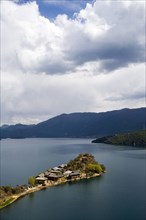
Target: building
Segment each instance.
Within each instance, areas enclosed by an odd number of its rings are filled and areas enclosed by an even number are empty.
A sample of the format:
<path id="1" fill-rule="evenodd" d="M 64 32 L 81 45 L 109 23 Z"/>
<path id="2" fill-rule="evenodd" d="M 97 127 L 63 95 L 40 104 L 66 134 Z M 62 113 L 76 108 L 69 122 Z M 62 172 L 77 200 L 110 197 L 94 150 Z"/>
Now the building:
<path id="1" fill-rule="evenodd" d="M 72 171 L 72 174 L 71 172 L 67 178 L 68 180 L 72 180 L 80 178 L 80 172 L 78 171 Z"/>
<path id="2" fill-rule="evenodd" d="M 62 164 L 58 166 L 60 167 L 58 168 L 62 168 L 62 169 L 68 165 L 66 164 Z"/>
<path id="3" fill-rule="evenodd" d="M 48 179 L 45 177 L 37 177 L 35 178 L 36 184 L 45 184 L 46 183 Z"/>
<path id="4" fill-rule="evenodd" d="M 73 172 L 69 170 L 68 170 L 63 173 L 65 177 L 66 176 L 68 176 Z"/>
<path id="5" fill-rule="evenodd" d="M 52 173 L 46 178 L 49 180 L 56 181 L 61 178 L 65 176 L 62 174 L 57 174 L 59 175 Z"/>

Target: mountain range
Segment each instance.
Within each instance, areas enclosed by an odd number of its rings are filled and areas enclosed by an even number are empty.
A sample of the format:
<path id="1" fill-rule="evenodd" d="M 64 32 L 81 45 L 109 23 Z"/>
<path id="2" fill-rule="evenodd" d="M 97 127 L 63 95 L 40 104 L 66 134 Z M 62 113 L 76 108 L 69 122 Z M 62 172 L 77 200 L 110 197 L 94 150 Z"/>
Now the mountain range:
<path id="1" fill-rule="evenodd" d="M 132 109 L 124 109 L 105 112 L 99 113 L 80 113 L 62 114 L 42 122 L 35 125 L 25 125 L 21 124 L 11 125 L 4 125 L 0 127 L 1 138 L 28 138 L 37 137 L 41 138 L 45 137 L 48 138 L 55 137 L 72 138 L 89 137 L 93 138 L 96 137 L 100 137 L 108 135 L 113 135 L 119 133 L 131 131 L 141 130 L 145 128 L 146 120 L 146 108 L 142 108 Z"/>

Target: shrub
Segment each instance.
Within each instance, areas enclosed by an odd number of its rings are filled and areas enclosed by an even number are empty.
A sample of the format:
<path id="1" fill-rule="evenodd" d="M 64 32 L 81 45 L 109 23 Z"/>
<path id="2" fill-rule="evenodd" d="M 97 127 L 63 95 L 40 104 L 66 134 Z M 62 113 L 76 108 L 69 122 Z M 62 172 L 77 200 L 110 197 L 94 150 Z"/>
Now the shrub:
<path id="1" fill-rule="evenodd" d="M 34 176 L 30 176 L 28 180 L 28 184 L 32 186 L 35 186 L 35 177 Z"/>
<path id="2" fill-rule="evenodd" d="M 5 185 L 4 190 L 6 193 L 10 192 L 11 194 L 12 190 L 12 187 L 10 186 L 6 186 Z"/>
<path id="3" fill-rule="evenodd" d="M 100 173 L 102 172 L 102 168 L 100 164 L 88 164 L 87 167 L 87 171 L 91 172 Z"/>
<path id="4" fill-rule="evenodd" d="M 106 168 L 104 164 L 100 164 L 101 167 L 103 172 L 106 171 Z"/>

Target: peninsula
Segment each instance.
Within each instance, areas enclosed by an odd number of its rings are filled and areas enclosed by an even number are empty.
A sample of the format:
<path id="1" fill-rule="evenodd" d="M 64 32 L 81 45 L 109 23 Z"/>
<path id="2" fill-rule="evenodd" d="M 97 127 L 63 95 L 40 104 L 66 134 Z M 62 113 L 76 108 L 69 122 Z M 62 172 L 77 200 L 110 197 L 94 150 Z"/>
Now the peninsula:
<path id="1" fill-rule="evenodd" d="M 14 187 L 16 188 L 9 186 L 4 186 L 0 187 L 0 208 L 3 208 L 9 205 L 15 201 L 19 198 L 31 193 L 44 189 L 51 186 L 54 186 L 68 182 L 75 181 L 83 179 L 87 179 L 99 176 L 103 173 L 106 172 L 106 168 L 103 164 L 99 164 L 95 159 L 93 155 L 85 153 L 86 154 L 80 154 L 73 160 L 72 160 L 67 164 L 62 164 L 56 167 L 47 169 L 47 170 L 41 173 L 34 176 L 29 177 L 28 181 L 29 185 L 25 185 Z"/>
<path id="2" fill-rule="evenodd" d="M 140 130 L 142 131 L 129 132 L 120 134 L 116 134 L 111 136 L 107 136 L 96 139 L 91 142 L 93 143 L 101 143 L 117 145 L 121 145 L 130 146 L 146 148 L 146 131 L 144 130 Z"/>

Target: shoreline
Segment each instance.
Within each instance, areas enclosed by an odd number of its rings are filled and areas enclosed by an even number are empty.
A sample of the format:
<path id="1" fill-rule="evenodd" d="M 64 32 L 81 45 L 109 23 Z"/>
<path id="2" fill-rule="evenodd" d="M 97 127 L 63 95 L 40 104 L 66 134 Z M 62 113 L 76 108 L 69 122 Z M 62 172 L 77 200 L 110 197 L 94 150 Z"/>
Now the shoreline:
<path id="1" fill-rule="evenodd" d="M 53 182 L 55 181 L 51 181 L 44 186 L 43 185 L 39 185 L 26 190 L 26 191 L 23 192 L 15 195 L 10 195 L 12 196 L 7 197 L 6 201 L 5 201 L 1 204 L 0 205 L 0 209 L 2 209 L 10 205 L 20 198 L 35 192 L 45 189 L 50 187 L 59 185 L 64 184 L 68 182 L 73 182 L 85 179 L 89 179 L 94 178 L 102 175 L 98 173 L 97 173 L 95 174 L 93 174 L 93 176 L 88 177 L 84 174 L 79 178 L 74 179 L 70 180 L 65 179 L 64 181 L 60 180 Z M 12 200 L 9 202 L 7 201 Z"/>

